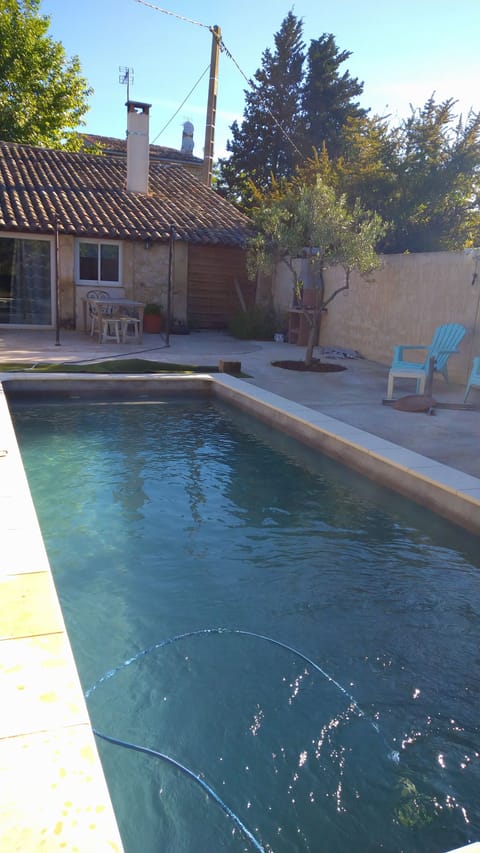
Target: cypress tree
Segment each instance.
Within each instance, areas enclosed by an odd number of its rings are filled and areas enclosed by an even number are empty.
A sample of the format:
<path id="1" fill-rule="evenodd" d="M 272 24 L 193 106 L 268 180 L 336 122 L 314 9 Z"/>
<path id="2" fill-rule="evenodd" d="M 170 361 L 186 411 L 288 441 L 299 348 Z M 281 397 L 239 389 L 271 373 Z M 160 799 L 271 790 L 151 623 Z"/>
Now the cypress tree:
<path id="1" fill-rule="evenodd" d="M 318 151 L 325 145 L 330 158 L 335 159 L 343 153 L 343 143 L 342 132 L 347 120 L 366 116 L 367 111 L 359 106 L 357 99 L 363 92 L 363 83 L 351 77 L 348 71 L 341 74 L 339 68 L 351 55 L 351 51 L 339 51 L 333 35 L 324 33 L 320 38 L 311 41 L 307 59 L 308 64 L 302 100 L 306 132 L 306 143 Z"/>
<path id="2" fill-rule="evenodd" d="M 252 89 L 245 91 L 246 104 L 242 123 L 234 122 L 231 127 L 232 139 L 226 144 L 231 157 L 219 161 L 219 191 L 233 200 L 245 199 L 245 182 L 250 178 L 259 188 L 266 189 L 271 185 L 272 179 L 277 181 L 283 177 L 291 175 L 297 162 L 301 159 L 300 152 L 296 146 L 303 136 L 301 98 L 305 49 L 302 39 L 302 21 L 289 11 L 274 39 L 275 47 L 274 52 L 267 48 L 263 53 L 261 67 L 256 71 Z"/>

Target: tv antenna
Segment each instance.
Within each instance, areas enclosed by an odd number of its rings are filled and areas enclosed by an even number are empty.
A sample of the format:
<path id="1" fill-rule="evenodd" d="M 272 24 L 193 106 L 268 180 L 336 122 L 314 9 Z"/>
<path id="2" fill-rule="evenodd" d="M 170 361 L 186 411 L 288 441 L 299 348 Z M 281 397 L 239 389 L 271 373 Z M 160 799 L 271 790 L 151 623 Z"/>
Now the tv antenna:
<path id="1" fill-rule="evenodd" d="M 127 86 L 127 101 L 131 100 L 130 99 L 130 86 L 134 81 L 134 69 L 129 67 L 119 66 L 119 83 Z"/>

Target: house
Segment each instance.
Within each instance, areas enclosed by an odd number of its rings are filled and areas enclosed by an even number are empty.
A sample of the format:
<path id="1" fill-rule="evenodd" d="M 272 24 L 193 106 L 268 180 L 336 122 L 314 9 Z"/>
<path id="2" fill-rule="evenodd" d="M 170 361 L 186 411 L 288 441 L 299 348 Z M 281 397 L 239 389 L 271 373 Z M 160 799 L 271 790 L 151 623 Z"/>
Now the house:
<path id="1" fill-rule="evenodd" d="M 204 171 L 205 167 L 204 160 L 193 155 L 193 135 L 194 129 L 192 123 L 187 121 L 183 124 L 182 145 L 180 150 L 149 143 L 149 156 L 150 162 L 163 162 L 170 163 L 175 162 L 183 166 L 200 180 L 204 180 Z M 93 153 L 98 153 L 99 149 L 106 156 L 117 156 L 125 158 L 127 154 L 127 139 L 121 139 L 82 132 L 81 137 L 86 150 L 91 149 Z"/>
<path id="2" fill-rule="evenodd" d="M 60 325 L 82 329 L 84 315 L 82 297 L 95 286 L 146 303 L 156 301 L 166 306 L 167 290 L 171 288 L 172 317 L 194 328 L 223 328 L 243 304 L 253 305 L 256 288 L 246 275 L 245 248 L 250 231 L 249 220 L 187 169 L 181 159 L 196 160 L 187 153 L 184 158 L 149 157 L 149 104 L 129 101 L 127 105 L 127 131 L 126 154 L 106 148 L 108 153 L 78 153 L 0 142 L 0 326 L 50 328 L 55 326 L 57 305 Z"/>

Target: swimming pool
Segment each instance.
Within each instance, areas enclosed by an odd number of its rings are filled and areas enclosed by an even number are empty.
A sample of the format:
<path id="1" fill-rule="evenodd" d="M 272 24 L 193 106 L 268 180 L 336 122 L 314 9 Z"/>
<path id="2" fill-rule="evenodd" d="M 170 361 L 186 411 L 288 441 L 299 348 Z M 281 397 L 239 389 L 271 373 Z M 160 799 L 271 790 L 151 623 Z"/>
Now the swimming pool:
<path id="1" fill-rule="evenodd" d="M 93 724 L 105 733 L 168 753 L 203 777 L 267 851 L 444 851 L 479 836 L 479 820 L 474 791 L 478 788 L 479 608 L 478 540 L 237 413 L 210 401 L 166 400 L 160 403 L 15 407 L 14 420 L 84 688 L 96 686 L 88 699 Z M 197 784 L 155 758 L 104 744 L 101 751 L 127 851 L 250 850 L 253 843 Z M 125 665 L 127 660 L 158 643 L 159 647 Z"/>

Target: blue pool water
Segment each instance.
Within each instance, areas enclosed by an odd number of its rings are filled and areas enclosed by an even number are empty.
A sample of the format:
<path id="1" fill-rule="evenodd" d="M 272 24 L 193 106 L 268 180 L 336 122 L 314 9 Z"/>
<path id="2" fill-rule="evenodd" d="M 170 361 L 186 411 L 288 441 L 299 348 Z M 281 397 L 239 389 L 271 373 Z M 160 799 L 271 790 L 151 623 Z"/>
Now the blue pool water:
<path id="1" fill-rule="evenodd" d="M 480 744 L 478 714 L 480 694 L 480 556 L 477 539 L 236 412 L 208 401 L 175 399 L 149 404 L 15 404 L 12 414 L 93 723 L 100 732 L 168 754 L 201 778 L 242 822 L 238 825 L 196 781 L 160 759 L 99 741 L 99 747 L 127 853 L 234 853 L 259 849 L 276 853 L 439 853 L 480 838 Z"/>

